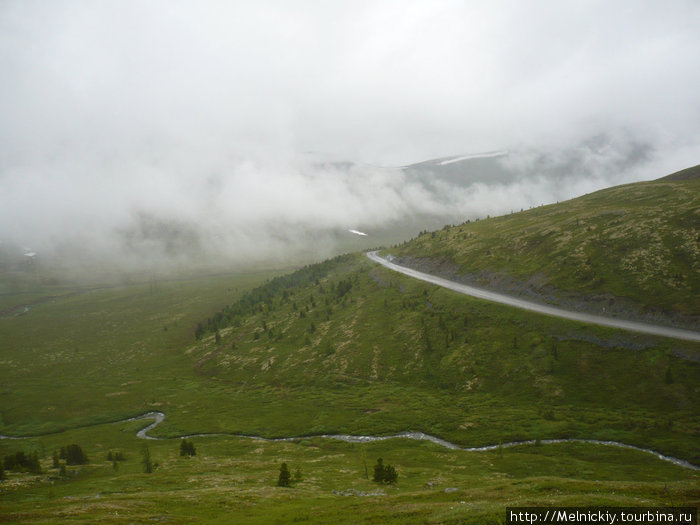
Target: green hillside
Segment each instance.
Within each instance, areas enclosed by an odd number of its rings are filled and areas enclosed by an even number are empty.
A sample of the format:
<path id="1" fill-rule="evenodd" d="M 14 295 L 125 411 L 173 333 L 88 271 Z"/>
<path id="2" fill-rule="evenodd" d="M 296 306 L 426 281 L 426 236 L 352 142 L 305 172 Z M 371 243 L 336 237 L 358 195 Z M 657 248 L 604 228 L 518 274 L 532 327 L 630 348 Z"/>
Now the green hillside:
<path id="1" fill-rule="evenodd" d="M 403 263 L 485 286 L 595 312 L 612 312 L 625 317 L 655 318 L 669 323 L 697 327 L 700 322 L 697 299 L 700 294 L 700 167 L 695 167 L 661 179 L 609 188 L 565 202 L 489 219 L 466 223 L 423 235 L 391 251 Z"/>
<path id="2" fill-rule="evenodd" d="M 507 505 L 697 505 L 698 473 L 640 452 L 585 444 L 535 445 L 468 453 L 400 439 L 366 444 L 341 443 L 312 435 L 342 433 L 383 435 L 418 429 L 467 446 L 504 443 L 519 439 L 590 438 L 618 440 L 700 463 L 697 448 L 700 374 L 698 345 L 557 320 L 472 299 L 392 273 L 357 253 L 308 267 L 243 293 L 229 293 L 235 300 L 203 321 L 196 341 L 192 324 L 205 296 L 220 300 L 214 290 L 244 282 L 239 276 L 129 290 L 113 290 L 58 299 L 4 325 L 27 327 L 53 315 L 72 328 L 70 340 L 42 341 L 39 329 L 29 342 L 12 337 L 13 352 L 3 388 L 4 433 L 39 432 L 62 426 L 66 431 L 21 441 L 0 439 L 0 457 L 22 450 L 41 455 L 42 475 L 12 471 L 1 485 L 0 514 L 10 522 L 49 523 L 69 519 L 77 522 L 266 523 L 500 523 Z M 143 441 L 134 436 L 144 421 L 71 428 L 77 423 L 99 423 L 158 409 L 168 418 L 150 434 L 172 439 L 148 443 L 156 469 L 148 475 L 142 468 Z M 264 442 L 234 437 L 194 437 L 196 457 L 179 457 L 179 434 L 221 432 L 272 437 L 305 436 L 290 442 Z M 52 464 L 51 453 L 70 443 L 82 444 L 91 463 L 68 468 L 65 477 Z M 371 469 L 378 456 L 398 468 L 398 484 L 384 487 L 371 481 Z M 274 486 L 281 462 L 302 473 L 291 489 Z M 115 467 L 107 458 L 108 450 L 123 450 L 126 460 Z M 51 367 L 60 367 L 60 389 L 49 381 Z M 120 342 L 104 348 L 100 335 L 111 340 L 119 332 Z M 187 294 L 197 299 L 194 305 L 182 301 Z M 111 323 L 94 336 L 95 325 Z"/>
<path id="3" fill-rule="evenodd" d="M 0 434 L 34 436 L 25 440 L 0 440 L 0 459 L 21 451 L 38 455 L 43 472 L 9 471 L 0 485 L 0 516 L 11 522 L 134 522 L 357 523 L 500 523 L 507 505 L 698 505 L 699 471 L 674 465 L 642 452 L 584 443 L 541 444 L 538 440 L 557 438 L 612 440 L 653 450 L 700 465 L 700 348 L 698 344 L 557 319 L 468 297 L 390 271 L 356 252 L 288 273 L 231 274 L 100 289 L 25 290 L 3 296 Z M 538 219 L 572 227 L 577 218 L 583 231 L 576 241 L 593 251 L 593 237 L 621 243 L 626 237 L 610 235 L 610 228 L 653 223 L 650 200 L 683 202 L 686 210 L 661 211 L 665 221 L 697 220 L 697 177 L 680 176 L 601 192 L 566 203 L 426 234 L 401 248 L 403 256 L 429 246 L 448 269 L 439 241 L 467 250 L 470 238 L 500 239 L 488 225 L 529 223 L 533 237 Z M 536 444 L 481 452 L 450 450 L 431 443 L 396 439 L 372 443 L 345 443 L 320 437 L 325 434 L 388 435 L 410 430 L 423 432 L 469 447 L 535 439 Z M 149 474 L 142 468 L 143 441 L 134 435 L 146 423 L 117 421 L 153 410 L 163 411 L 167 419 L 149 434 L 166 439 L 148 443 L 156 469 Z M 73 442 L 83 446 L 91 463 L 69 468 L 64 476 L 52 463 L 52 453 Z M 376 485 L 370 471 L 378 456 L 396 467 L 399 477 L 396 485 Z M 692 314 L 692 280 L 665 295 L 676 311 Z M 179 435 L 223 432 L 229 436 L 193 437 L 199 453 L 193 458 L 179 457 Z M 274 486 L 282 461 L 302 473 L 291 489 Z M 619 215 L 604 227 L 595 200 L 612 209 L 617 194 Z M 604 281 L 591 283 L 585 294 L 614 294 Z M 127 460 L 116 466 L 106 458 L 110 450 L 123 450 Z M 285 443 L 253 440 L 240 436 L 298 437 Z M 697 258 L 686 269 L 679 254 L 672 270 L 688 276 Z M 635 290 L 618 296 L 641 306 Z M 549 264 L 565 272 L 555 253 Z M 515 277 L 533 263 L 524 258 Z M 676 238 L 665 225 L 661 239 Z"/>
<path id="4" fill-rule="evenodd" d="M 425 431 L 462 444 L 477 445 L 506 441 L 552 437 L 592 437 L 650 444 L 700 461 L 689 437 L 697 438 L 698 388 L 698 345 L 589 326 L 546 317 L 469 298 L 398 275 L 357 255 L 343 257 L 268 283 L 210 319 L 201 342 L 190 350 L 194 368 L 217 384 L 244 392 L 259 388 L 260 402 L 242 407 L 230 407 L 219 417 L 233 420 L 228 428 L 273 436 L 348 432 L 385 434 L 410 429 Z M 282 416 L 297 406 L 293 418 Z"/>

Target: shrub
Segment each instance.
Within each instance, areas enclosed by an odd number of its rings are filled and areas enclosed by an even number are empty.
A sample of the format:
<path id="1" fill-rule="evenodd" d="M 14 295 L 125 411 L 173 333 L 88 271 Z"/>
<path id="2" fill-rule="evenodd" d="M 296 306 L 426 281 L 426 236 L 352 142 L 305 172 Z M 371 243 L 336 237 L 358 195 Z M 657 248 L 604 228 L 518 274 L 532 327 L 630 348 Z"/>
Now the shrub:
<path id="1" fill-rule="evenodd" d="M 289 487 L 291 484 L 291 476 L 288 468 L 286 463 L 282 463 L 278 479 L 277 485 L 281 487 Z"/>

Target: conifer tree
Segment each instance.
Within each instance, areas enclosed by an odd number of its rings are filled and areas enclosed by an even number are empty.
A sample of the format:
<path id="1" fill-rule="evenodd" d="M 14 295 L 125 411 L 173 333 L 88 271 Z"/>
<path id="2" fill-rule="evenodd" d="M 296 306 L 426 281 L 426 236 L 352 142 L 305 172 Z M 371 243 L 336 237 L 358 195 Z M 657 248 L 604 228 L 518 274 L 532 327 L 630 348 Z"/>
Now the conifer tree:
<path id="1" fill-rule="evenodd" d="M 389 484 L 397 482 L 398 474 L 394 467 L 390 465 L 383 465 L 383 459 L 379 458 L 376 465 L 374 466 L 374 470 L 373 481 L 380 483 L 385 483 Z"/>
<path id="2" fill-rule="evenodd" d="M 384 482 L 384 470 L 383 459 L 379 458 L 376 465 L 374 466 L 374 470 L 373 481 L 380 483 Z"/>
<path id="3" fill-rule="evenodd" d="M 28 470 L 32 473 L 41 474 L 42 472 L 38 456 L 38 452 L 34 451 L 29 457 L 28 462 Z"/>
<path id="4" fill-rule="evenodd" d="M 286 463 L 282 463 L 277 484 L 278 486 L 283 487 L 289 487 L 291 483 L 291 476 Z"/>
<path id="5" fill-rule="evenodd" d="M 395 483 L 397 480 L 398 476 L 397 472 L 393 466 L 389 465 L 388 464 L 385 468 L 384 473 L 384 482 L 390 484 Z"/>
<path id="6" fill-rule="evenodd" d="M 192 456 L 196 455 L 195 448 L 193 442 L 182 439 L 180 446 L 180 456 L 188 456 L 186 455 Z"/>
<path id="7" fill-rule="evenodd" d="M 81 465 L 85 464 L 89 462 L 88 458 L 79 445 L 75 444 L 72 444 L 65 448 L 66 462 L 69 465 Z"/>
<path id="8" fill-rule="evenodd" d="M 153 472 L 153 465 L 151 461 L 150 452 L 148 447 L 145 443 L 142 452 L 142 463 L 145 473 L 149 473 L 149 474 Z"/>

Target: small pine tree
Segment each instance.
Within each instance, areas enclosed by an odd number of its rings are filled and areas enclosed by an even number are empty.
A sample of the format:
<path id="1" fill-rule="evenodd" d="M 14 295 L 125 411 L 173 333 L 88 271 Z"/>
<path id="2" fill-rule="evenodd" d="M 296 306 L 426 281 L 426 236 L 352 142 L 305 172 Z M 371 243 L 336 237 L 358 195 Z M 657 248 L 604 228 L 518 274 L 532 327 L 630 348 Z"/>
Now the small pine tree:
<path id="1" fill-rule="evenodd" d="M 85 464 L 89 462 L 88 458 L 79 445 L 75 444 L 70 444 L 66 449 L 66 463 L 69 465 L 81 465 Z"/>
<path id="2" fill-rule="evenodd" d="M 108 461 L 113 461 L 113 455 L 111 449 L 108 453 L 107 458 Z"/>
<path id="3" fill-rule="evenodd" d="M 4 461 L 0 460 L 0 481 L 5 480 L 6 478 L 6 474 L 4 468 L 3 462 Z"/>
<path id="4" fill-rule="evenodd" d="M 52 455 L 52 464 L 53 468 L 59 468 L 60 465 L 59 460 L 58 454 L 55 450 Z"/>
<path id="5" fill-rule="evenodd" d="M 195 456 L 196 454 L 195 448 L 193 442 L 182 439 L 180 446 L 180 456 Z"/>
<path id="6" fill-rule="evenodd" d="M 394 467 L 390 465 L 387 465 L 384 470 L 384 483 L 391 484 L 396 483 L 398 476 L 398 474 Z"/>
<path id="7" fill-rule="evenodd" d="M 215 342 L 217 345 L 221 344 L 222 339 L 219 330 L 217 329 L 215 333 Z"/>
<path id="8" fill-rule="evenodd" d="M 66 477 L 67 475 L 66 467 L 65 464 L 61 464 L 59 471 L 59 475 L 62 477 Z"/>
<path id="9" fill-rule="evenodd" d="M 396 482 L 398 477 L 398 473 L 394 467 L 390 465 L 383 465 L 383 459 L 379 458 L 376 465 L 374 466 L 374 470 L 373 481 L 379 483 L 383 483 L 392 484 Z"/>
<path id="10" fill-rule="evenodd" d="M 289 487 L 291 484 L 291 476 L 286 463 L 282 463 L 278 479 L 277 485 L 281 487 Z"/>
<path id="11" fill-rule="evenodd" d="M 42 472 L 38 456 L 38 452 L 34 451 L 29 457 L 28 464 L 28 470 L 32 473 L 37 474 L 41 474 Z"/>
<path id="12" fill-rule="evenodd" d="M 384 470 L 383 459 L 379 458 L 376 465 L 374 467 L 373 481 L 381 484 L 384 480 Z"/>
<path id="13" fill-rule="evenodd" d="M 150 452 L 148 447 L 145 443 L 142 450 L 142 463 L 145 473 L 149 473 L 149 474 L 153 472 L 153 465 L 151 459 Z"/>

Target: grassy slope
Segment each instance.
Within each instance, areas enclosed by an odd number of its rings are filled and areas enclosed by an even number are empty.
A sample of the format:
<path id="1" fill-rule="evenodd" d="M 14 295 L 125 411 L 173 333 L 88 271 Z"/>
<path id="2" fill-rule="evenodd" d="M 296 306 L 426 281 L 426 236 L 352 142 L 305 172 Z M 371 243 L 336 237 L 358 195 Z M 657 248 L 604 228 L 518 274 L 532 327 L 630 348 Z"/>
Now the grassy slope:
<path id="1" fill-rule="evenodd" d="M 525 438 L 594 437 L 627 441 L 697 461 L 698 365 L 676 356 L 697 354 L 696 346 L 545 318 L 460 296 L 392 273 L 358 255 L 342 259 L 321 277 L 276 292 L 264 303 L 245 301 L 218 344 L 211 333 L 193 343 L 192 326 L 208 297 L 223 302 L 231 293 L 216 279 L 151 289 L 127 288 L 70 296 L 4 322 L 5 333 L 24 334 L 40 320 L 46 337 L 32 336 L 38 348 L 16 336 L 3 387 L 3 413 L 9 416 L 3 432 L 33 431 L 115 419 L 155 408 L 166 411 L 168 419 L 156 432 L 162 435 L 221 430 L 274 436 L 345 431 L 383 433 L 409 429 L 423 430 L 471 445 Z M 645 454 L 588 445 L 526 447 L 490 453 L 462 453 L 402 440 L 358 446 L 315 439 L 265 444 L 232 438 L 198 438 L 198 457 L 190 461 L 177 458 L 177 441 L 149 443 L 160 468 L 151 476 L 139 472 L 140 441 L 133 436 L 139 423 L 95 426 L 24 441 L 0 441 L 0 456 L 20 449 L 41 451 L 47 475 L 12 474 L 1 486 L 0 514 L 12 521 L 52 522 L 69 517 L 78 521 L 162 520 L 174 523 L 239 519 L 249 522 L 338 522 L 437 523 L 468 519 L 501 519 L 506 504 L 632 504 L 679 502 L 697 504 L 697 474 L 661 462 Z M 400 483 L 376 497 L 337 496 L 332 490 L 374 491 L 378 487 L 363 479 L 362 454 L 371 466 L 379 455 L 399 468 Z M 73 442 L 82 444 L 93 461 L 67 480 L 51 480 L 50 451 Z M 300 467 L 306 479 L 290 492 L 272 486 L 281 460 Z M 126 450 L 128 461 L 115 473 L 104 458 L 110 447 Z M 337 296 L 340 282 L 352 282 L 349 293 Z M 101 338 L 92 334 L 96 326 L 111 327 Z M 54 389 L 57 376 L 72 388 Z M 45 362 L 50 351 L 67 353 Z M 665 382 L 669 368 L 674 380 Z"/>
<path id="2" fill-rule="evenodd" d="M 225 391 L 234 391 L 237 402 L 216 414 L 224 429 L 271 435 L 298 435 L 336 432 L 389 433 L 410 429 L 426 431 L 463 444 L 476 445 L 529 438 L 568 437 L 612 439 L 647 445 L 699 461 L 697 454 L 700 365 L 687 359 L 700 356 L 698 345 L 595 327 L 550 318 L 475 300 L 392 273 L 359 256 L 341 262 L 328 275 L 304 285 L 282 290 L 224 322 L 220 344 L 210 335 L 191 351 L 198 370 Z M 176 416 L 162 431 L 166 435 L 191 428 Z M 340 281 L 352 281 L 352 289 L 341 298 L 337 292 Z M 294 409 L 294 418 L 283 416 Z"/>
<path id="3" fill-rule="evenodd" d="M 471 275 L 487 285 L 505 275 L 519 282 L 526 282 L 546 295 L 586 297 L 603 296 L 610 307 L 619 299 L 636 312 L 672 311 L 689 316 L 698 314 L 697 298 L 700 291 L 700 249 L 697 232 L 700 226 L 700 166 L 659 180 L 625 185 L 603 190 L 563 203 L 539 207 L 523 212 L 446 228 L 438 232 L 424 234 L 392 251 L 395 255 L 411 258 L 429 258 L 450 265 L 456 273 Z"/>
<path id="4" fill-rule="evenodd" d="M 343 432 L 380 434 L 419 429 L 469 446 L 528 438 L 572 437 L 612 439 L 648 447 L 698 463 L 700 366 L 698 345 L 558 320 L 472 299 L 389 272 L 358 254 L 327 263 L 322 271 L 273 282 L 236 303 L 242 292 L 266 275 L 220 277 L 69 294 L 38 302 L 26 315 L 0 319 L 3 341 L 0 433 L 28 434 L 108 421 L 154 409 L 164 410 L 168 419 L 154 433 L 164 436 L 220 431 L 277 436 Z M 200 454 L 190 462 L 177 458 L 177 441 L 150 443 L 160 468 L 151 476 L 139 472 L 140 441 L 133 436 L 138 423 L 89 427 L 25 441 L 0 441 L 0 456 L 21 448 L 41 451 L 47 469 L 53 448 L 75 442 L 84 445 L 94 462 L 67 481 L 14 473 L 1 486 L 0 517 L 54 523 L 58 517 L 92 521 L 162 518 L 165 522 L 218 521 L 234 515 L 248 522 L 356 522 L 455 522 L 469 517 L 483 523 L 485 515 L 501 519 L 505 504 L 680 504 L 697 504 L 698 474 L 635 452 L 587 445 L 541 446 L 478 454 L 448 451 L 426 444 L 393 441 L 359 446 L 306 438 L 298 443 L 265 444 L 232 438 L 203 438 L 197 442 Z M 332 489 L 377 490 L 363 476 L 360 455 L 365 454 L 370 467 L 379 454 L 399 468 L 399 486 L 385 489 L 387 496 L 364 498 L 333 495 Z M 290 492 L 272 487 L 280 461 L 301 466 L 306 479 Z M 209 331 L 200 342 L 192 339 L 194 324 L 229 303 L 218 318 L 220 341 Z M 110 447 L 127 450 L 128 462 L 115 474 L 103 456 Z M 546 208 L 520 214 L 525 219 Z"/>

